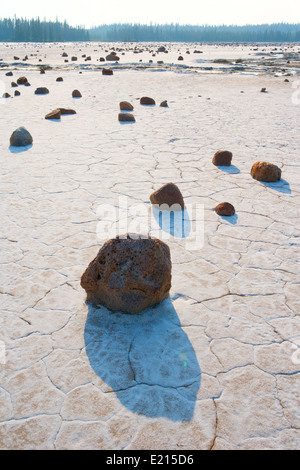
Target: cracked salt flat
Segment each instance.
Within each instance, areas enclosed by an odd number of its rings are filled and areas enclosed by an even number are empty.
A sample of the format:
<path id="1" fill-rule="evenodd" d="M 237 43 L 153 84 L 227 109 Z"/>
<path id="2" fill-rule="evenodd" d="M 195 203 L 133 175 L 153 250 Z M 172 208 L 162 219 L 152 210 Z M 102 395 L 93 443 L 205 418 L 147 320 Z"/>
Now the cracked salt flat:
<path id="1" fill-rule="evenodd" d="M 32 87 L 19 87 L 22 96 L 5 101 L 0 119 L 1 139 L 1 340 L 5 345 L 5 364 L 0 363 L 0 447 L 4 449 L 262 449 L 298 449 L 300 444 L 299 366 L 292 358 L 300 339 L 299 290 L 299 107 L 292 103 L 293 88 L 280 77 L 227 75 L 220 76 L 121 70 L 109 78 L 96 71 L 63 71 L 64 82 L 56 83 L 57 70 L 48 71 L 42 77 L 37 70 L 25 70 Z M 173 282 L 169 300 L 137 317 L 111 313 L 103 308 L 95 309 L 85 305 L 85 294 L 79 284 L 81 273 L 100 248 L 97 236 L 98 208 L 102 203 L 117 207 L 120 197 L 128 197 L 130 204 L 142 203 L 149 207 L 149 195 L 162 184 L 171 180 L 178 185 L 187 204 L 204 204 L 204 245 L 197 250 L 187 244 L 187 238 L 171 237 L 169 241 L 173 266 Z M 262 159 L 278 164 L 282 170 L 283 181 L 273 184 L 263 184 L 251 179 L 250 169 L 253 162 Z M 10 132 L 24 124 L 34 137 L 33 145 L 25 152 L 12 153 L 9 147 Z M 211 162 L 214 151 L 225 147 L 233 152 L 234 171 L 214 167 Z M 117 119 L 119 102 L 125 98 L 133 103 L 136 123 L 122 127 Z M 44 120 L 45 114 L 58 106 L 73 107 L 78 113 L 54 123 Z M 236 207 L 236 219 L 218 217 L 212 209 L 225 199 Z M 146 94 L 160 101 L 168 99 L 169 108 L 139 106 L 137 98 Z M 46 96 L 34 96 L 34 88 L 46 85 L 51 92 Z M 81 90 L 83 97 L 75 102 L 70 96 L 74 87 Z M 188 212 L 191 229 L 197 219 Z M 267 96 L 258 92 L 263 85 L 269 90 Z M 159 218 L 152 234 L 159 234 Z M 9 77 L 1 76 L 9 88 Z"/>

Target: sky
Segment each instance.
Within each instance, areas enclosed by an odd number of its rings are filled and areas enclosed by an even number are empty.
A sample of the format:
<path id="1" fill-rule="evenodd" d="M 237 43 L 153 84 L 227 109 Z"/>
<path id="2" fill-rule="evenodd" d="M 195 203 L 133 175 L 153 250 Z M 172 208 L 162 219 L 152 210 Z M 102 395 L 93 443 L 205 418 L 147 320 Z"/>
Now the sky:
<path id="1" fill-rule="evenodd" d="M 256 24 L 282 22 L 291 23 L 300 23 L 300 0 L 186 0 L 182 1 L 174 0 L 149 0 L 145 3 L 141 0 L 111 0 L 107 1 L 83 0 L 52 0 L 48 2 L 38 2 L 34 0 L 14 0 L 10 2 L 2 2 L 0 17 L 14 17 L 35 18 L 39 16 L 42 19 L 53 20 L 57 17 L 60 22 L 66 20 L 71 25 L 81 25 L 89 28 L 95 25 L 117 23 L 132 23 L 155 24 L 174 23 L 199 25 L 208 24 L 212 25 L 229 24 L 241 25 L 246 24 Z"/>

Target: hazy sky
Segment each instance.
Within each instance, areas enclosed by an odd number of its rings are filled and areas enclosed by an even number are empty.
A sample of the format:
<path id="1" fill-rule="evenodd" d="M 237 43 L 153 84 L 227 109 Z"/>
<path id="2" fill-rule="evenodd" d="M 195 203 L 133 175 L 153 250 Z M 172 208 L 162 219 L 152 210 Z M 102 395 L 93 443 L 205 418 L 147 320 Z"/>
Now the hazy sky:
<path id="1" fill-rule="evenodd" d="M 70 25 L 84 25 L 88 27 L 105 23 L 119 23 L 128 22 L 153 23 L 206 24 L 255 24 L 281 22 L 300 23 L 300 0 L 186 0 L 182 1 L 170 0 L 110 0 L 106 1 L 84 0 L 53 0 L 46 2 L 31 0 L 15 0 L 1 3 L 0 17 L 11 17 L 15 15 L 19 17 L 33 18 L 37 17 L 55 20 L 56 16 L 62 22 L 65 18 Z"/>

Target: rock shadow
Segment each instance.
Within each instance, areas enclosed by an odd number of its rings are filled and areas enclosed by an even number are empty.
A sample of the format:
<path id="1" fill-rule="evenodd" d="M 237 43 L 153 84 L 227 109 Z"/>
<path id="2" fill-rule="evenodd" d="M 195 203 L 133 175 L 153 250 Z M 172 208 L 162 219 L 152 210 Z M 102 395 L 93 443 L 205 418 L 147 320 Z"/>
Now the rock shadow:
<path id="1" fill-rule="evenodd" d="M 176 422 L 183 422 L 190 421 L 193 417 L 196 400 L 201 381 L 201 372 L 195 352 L 186 333 L 182 330 L 179 319 L 169 297 L 163 302 L 136 315 L 125 314 L 120 312 L 114 313 L 103 307 L 88 306 L 88 314 L 85 327 L 84 336 L 86 352 L 91 366 L 95 373 L 112 388 L 123 405 L 131 411 L 151 418 L 164 417 Z"/>
<path id="2" fill-rule="evenodd" d="M 191 231 L 191 223 L 189 215 L 187 209 L 185 208 L 182 210 L 174 210 L 168 209 L 164 209 L 163 205 L 159 206 L 157 205 L 153 205 L 153 215 L 155 219 L 159 226 L 163 231 L 168 233 L 176 238 L 180 238 L 182 239 L 188 237 Z"/>
<path id="3" fill-rule="evenodd" d="M 229 165 L 231 166 L 217 166 L 217 168 L 226 173 L 233 174 L 238 174 L 240 173 L 240 169 L 234 165 Z"/>
<path id="4" fill-rule="evenodd" d="M 16 146 L 10 145 L 9 147 L 9 151 L 12 153 L 20 153 L 25 152 L 32 148 L 33 144 L 28 144 L 30 145 L 22 146 Z"/>
<path id="5" fill-rule="evenodd" d="M 224 221 L 229 223 L 233 225 L 236 225 L 238 221 L 238 216 L 235 212 L 235 214 L 231 216 L 220 216 L 220 218 Z"/>
<path id="6" fill-rule="evenodd" d="M 269 188 L 285 194 L 291 194 L 292 192 L 290 186 L 290 184 L 286 180 L 281 178 L 279 181 L 275 182 L 265 182 L 259 181 L 260 183 Z"/>

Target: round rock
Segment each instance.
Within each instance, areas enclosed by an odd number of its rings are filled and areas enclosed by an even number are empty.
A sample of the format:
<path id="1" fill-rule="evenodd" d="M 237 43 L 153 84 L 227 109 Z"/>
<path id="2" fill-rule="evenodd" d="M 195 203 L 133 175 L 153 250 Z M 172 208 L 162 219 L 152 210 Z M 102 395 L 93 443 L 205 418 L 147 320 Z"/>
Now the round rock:
<path id="1" fill-rule="evenodd" d="M 38 95 L 48 94 L 49 92 L 48 88 L 44 87 L 39 87 L 35 90 L 35 94 Z"/>
<path id="2" fill-rule="evenodd" d="M 268 182 L 275 182 L 281 179 L 281 169 L 276 165 L 271 163 L 258 161 L 252 165 L 251 172 L 251 176 L 255 179 L 259 181 Z"/>
<path id="3" fill-rule="evenodd" d="M 170 249 L 165 243 L 156 238 L 135 234 L 126 234 L 107 241 L 100 249 L 97 256 L 91 262 L 81 277 L 81 284 L 87 295 L 87 302 L 98 305 L 103 305 L 113 311 L 118 311 L 131 314 L 137 314 L 150 307 L 164 300 L 168 297 L 171 286 L 171 266 Z"/>
<path id="4" fill-rule="evenodd" d="M 227 202 L 222 202 L 215 207 L 215 211 L 218 215 L 223 216 L 231 216 L 235 214 L 235 209 L 233 205 Z"/>
<path id="5" fill-rule="evenodd" d="M 78 98 L 82 97 L 81 92 L 79 90 L 75 89 L 74 91 L 73 89 L 72 96 L 74 98 Z"/>
<path id="6" fill-rule="evenodd" d="M 10 138 L 10 145 L 20 147 L 30 145 L 34 142 L 33 141 L 32 137 L 28 130 L 24 127 L 19 127 L 19 128 L 15 130 L 12 134 Z"/>
<path id="7" fill-rule="evenodd" d="M 120 109 L 121 110 L 128 111 L 132 111 L 134 108 L 132 104 L 127 101 L 123 101 L 119 103 Z"/>
<path id="8" fill-rule="evenodd" d="M 145 105 L 155 105 L 155 100 L 153 98 L 149 97 L 142 97 L 140 100 L 140 104 Z"/>
<path id="9" fill-rule="evenodd" d="M 217 166 L 229 166 L 231 165 L 232 157 L 233 156 L 231 152 L 226 150 L 220 150 L 215 153 L 213 158 L 212 163 Z"/>

